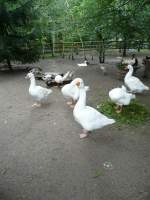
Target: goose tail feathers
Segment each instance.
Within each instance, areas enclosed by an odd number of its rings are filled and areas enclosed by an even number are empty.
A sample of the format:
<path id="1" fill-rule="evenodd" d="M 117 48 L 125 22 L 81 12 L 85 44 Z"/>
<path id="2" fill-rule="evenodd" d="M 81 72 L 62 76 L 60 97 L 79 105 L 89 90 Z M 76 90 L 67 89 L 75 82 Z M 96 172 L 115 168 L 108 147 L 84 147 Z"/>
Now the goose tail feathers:
<path id="1" fill-rule="evenodd" d="M 145 86 L 145 90 L 149 90 L 149 87 L 147 86 Z"/>
<path id="2" fill-rule="evenodd" d="M 109 119 L 108 122 L 108 124 L 114 124 L 116 121 L 113 119 Z"/>

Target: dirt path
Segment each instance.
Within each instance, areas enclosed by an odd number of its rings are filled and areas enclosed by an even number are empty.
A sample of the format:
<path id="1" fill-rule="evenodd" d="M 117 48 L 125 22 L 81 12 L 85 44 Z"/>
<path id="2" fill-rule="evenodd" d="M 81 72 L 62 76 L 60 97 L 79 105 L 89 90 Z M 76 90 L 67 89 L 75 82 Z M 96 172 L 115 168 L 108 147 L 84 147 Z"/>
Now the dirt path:
<path id="1" fill-rule="evenodd" d="M 150 200 L 150 137 L 150 124 L 135 127 L 121 126 L 117 124 L 103 128 L 93 133 L 88 139 L 80 140 L 79 135 L 81 128 L 73 119 L 72 110 L 68 108 L 63 97 L 58 88 L 53 88 L 53 92 L 49 100 L 50 104 L 42 108 L 36 109 L 31 108 L 32 100 L 28 94 L 29 82 L 24 79 L 25 71 L 19 72 L 10 73 L 6 72 L 0 73 L 0 163 L 0 200 L 103 200 Z M 102 100 L 108 98 L 108 92 L 111 88 L 121 85 L 122 81 L 116 80 L 115 74 L 111 61 L 106 63 L 108 75 L 104 76 L 98 65 L 93 65 L 86 68 L 78 69 L 75 74 L 75 77 L 82 77 L 87 85 L 90 85 L 91 90 L 88 93 L 87 103 L 95 107 Z M 76 70 L 76 61 L 59 59 L 53 60 L 44 60 L 36 65 L 42 66 L 44 71 L 56 71 L 65 72 L 70 69 Z M 145 104 L 150 105 L 150 98 L 149 93 L 138 97 Z M 146 80 L 146 84 L 150 86 L 150 82 Z M 41 81 L 37 83 L 44 85 Z"/>

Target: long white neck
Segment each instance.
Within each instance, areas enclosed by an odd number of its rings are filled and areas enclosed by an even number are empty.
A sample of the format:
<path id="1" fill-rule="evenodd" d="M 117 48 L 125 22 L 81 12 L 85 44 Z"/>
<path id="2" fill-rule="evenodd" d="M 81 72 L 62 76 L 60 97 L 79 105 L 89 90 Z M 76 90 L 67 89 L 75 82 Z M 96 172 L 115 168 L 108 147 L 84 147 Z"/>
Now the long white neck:
<path id="1" fill-rule="evenodd" d="M 35 77 L 31 77 L 30 80 L 30 87 L 35 87 L 36 85 Z"/>
<path id="2" fill-rule="evenodd" d="M 129 71 L 128 72 L 125 77 L 125 79 L 131 77 L 133 73 L 133 67 L 130 67 Z"/>
<path id="3" fill-rule="evenodd" d="M 81 88 L 83 89 L 80 89 L 79 94 L 80 92 L 78 102 L 76 103 L 75 108 L 78 109 L 84 109 L 86 105 L 86 92 L 85 88 Z"/>
<path id="4" fill-rule="evenodd" d="M 63 77 L 62 79 L 63 81 L 67 79 L 70 73 L 70 71 L 68 71 Z"/>

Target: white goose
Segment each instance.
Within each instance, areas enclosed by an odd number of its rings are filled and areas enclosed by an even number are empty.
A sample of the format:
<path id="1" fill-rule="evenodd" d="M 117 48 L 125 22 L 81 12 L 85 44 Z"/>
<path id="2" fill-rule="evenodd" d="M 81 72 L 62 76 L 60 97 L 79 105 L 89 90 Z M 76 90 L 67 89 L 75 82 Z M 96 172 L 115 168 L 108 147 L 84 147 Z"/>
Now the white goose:
<path id="1" fill-rule="evenodd" d="M 71 83 L 67 84 L 64 86 L 63 87 L 61 90 L 61 91 L 63 95 L 66 99 L 71 99 L 71 101 L 67 101 L 67 104 L 71 106 L 72 107 L 74 107 L 74 105 L 78 99 L 79 97 L 79 89 L 77 85 L 76 84 L 77 80 L 81 80 L 79 81 L 83 80 L 79 78 L 75 78 Z M 88 85 L 87 87 L 86 85 L 85 88 L 88 92 L 89 88 Z"/>
<path id="2" fill-rule="evenodd" d="M 125 86 L 120 87 L 122 88 L 116 88 L 112 89 L 109 93 L 109 96 L 112 102 L 113 102 L 117 105 L 116 110 L 117 113 L 120 113 L 122 110 L 122 106 L 125 105 L 129 105 L 132 98 L 133 100 L 135 97 L 135 95 L 127 92 L 127 90 Z"/>
<path id="3" fill-rule="evenodd" d="M 124 79 L 125 85 L 129 88 L 131 92 L 136 93 L 140 93 L 144 91 L 145 90 L 149 90 L 149 87 L 143 84 L 137 77 L 133 76 L 132 77 L 133 71 L 133 67 L 130 65 L 127 66 L 127 67 L 129 70 L 126 75 Z"/>
<path id="4" fill-rule="evenodd" d="M 69 76 L 70 75 L 70 71 L 69 71 L 63 76 L 59 75 L 59 74 L 55 76 L 55 82 L 59 84 L 63 83 Z"/>
<path id="5" fill-rule="evenodd" d="M 29 93 L 33 98 L 34 100 L 35 98 L 36 103 L 33 104 L 32 107 L 37 106 L 35 107 L 40 107 L 42 102 L 44 102 L 47 98 L 52 92 L 52 90 L 50 89 L 44 88 L 40 86 L 37 86 L 36 83 L 35 79 L 34 74 L 30 72 L 30 74 L 29 72 L 25 78 L 28 79 L 30 79 L 30 82 Z"/>
<path id="6" fill-rule="evenodd" d="M 86 89 L 85 89 L 83 81 L 79 80 L 77 80 L 76 82 L 77 86 L 78 84 L 79 90 L 80 95 L 78 101 L 75 106 L 73 111 L 73 115 L 75 119 L 83 128 L 83 132 L 84 133 L 80 134 L 80 138 L 84 138 L 88 136 L 88 132 L 93 131 L 93 130 L 101 128 L 107 125 L 115 123 L 115 121 L 114 119 L 110 119 L 104 115 L 99 112 L 95 109 L 89 106 L 86 106 Z"/>
<path id="7" fill-rule="evenodd" d="M 79 67 L 87 67 L 88 65 L 88 61 L 86 59 L 83 63 L 77 64 Z"/>

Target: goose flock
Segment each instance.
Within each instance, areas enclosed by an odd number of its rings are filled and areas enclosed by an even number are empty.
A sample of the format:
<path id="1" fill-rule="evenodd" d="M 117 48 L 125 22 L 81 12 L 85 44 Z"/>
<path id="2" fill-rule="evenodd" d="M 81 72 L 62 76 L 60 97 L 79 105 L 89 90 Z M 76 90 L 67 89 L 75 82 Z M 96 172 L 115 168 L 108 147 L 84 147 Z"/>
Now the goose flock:
<path id="1" fill-rule="evenodd" d="M 89 89 L 89 86 L 85 86 L 83 79 L 79 78 L 74 78 L 70 83 L 65 85 L 62 87 L 61 92 L 64 97 L 67 101 L 68 105 L 73 108 L 73 115 L 75 120 L 83 129 L 82 133 L 80 134 L 80 138 L 86 138 L 89 134 L 91 132 L 94 130 L 99 129 L 107 125 L 109 125 L 115 123 L 115 120 L 107 117 L 98 111 L 94 108 L 87 105 L 86 104 L 86 94 Z M 123 84 L 122 87 L 114 88 L 109 92 L 109 96 L 112 102 L 116 103 L 116 112 L 119 113 L 122 111 L 122 107 L 130 104 L 131 100 L 135 98 L 135 93 L 140 93 L 144 91 L 145 90 L 149 90 L 149 87 L 144 85 L 138 78 L 133 76 L 133 69 L 132 65 L 128 65 L 127 67 L 129 71 L 127 73 L 124 79 L 125 87 Z M 40 107 L 48 98 L 52 93 L 52 90 L 39 86 L 36 85 L 36 81 L 33 72 L 29 72 L 26 76 L 26 79 L 30 79 L 29 93 L 32 98 L 33 98 L 35 102 L 32 106 L 35 107 Z M 55 78 L 56 83 L 61 84 L 70 74 L 69 70 L 65 75 L 61 76 L 62 75 L 56 75 Z"/>
<path id="2" fill-rule="evenodd" d="M 133 75 L 133 66 L 130 64 L 125 67 L 130 71 L 127 72 L 125 76 L 124 81 L 125 87 L 124 85 L 120 88 L 115 88 L 110 91 L 109 94 L 110 99 L 116 104 L 116 112 L 119 113 L 122 111 L 122 107 L 125 105 L 129 105 L 132 99 L 136 98 L 135 94 L 137 93 L 141 93 L 145 91 L 145 90 L 149 90 L 149 87 L 143 84 L 140 79 L 134 76 Z"/>

